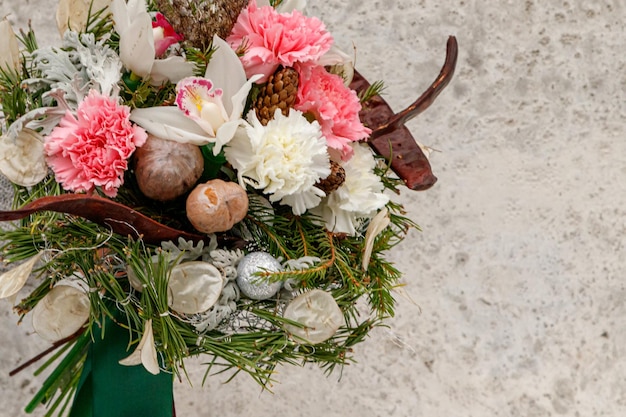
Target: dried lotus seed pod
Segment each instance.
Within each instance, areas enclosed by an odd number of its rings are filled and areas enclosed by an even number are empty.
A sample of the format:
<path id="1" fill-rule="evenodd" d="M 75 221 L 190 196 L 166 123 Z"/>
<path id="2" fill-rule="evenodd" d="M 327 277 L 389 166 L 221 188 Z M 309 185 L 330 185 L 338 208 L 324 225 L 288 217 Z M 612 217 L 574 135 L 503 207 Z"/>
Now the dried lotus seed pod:
<path id="1" fill-rule="evenodd" d="M 202 175 L 204 168 L 204 160 L 198 145 L 181 143 L 149 135 L 146 143 L 135 151 L 135 171 L 137 183 L 142 193 L 149 198 L 159 201 L 168 201 L 173 200 L 187 193 L 196 183 Z"/>
<path id="2" fill-rule="evenodd" d="M 203 184 L 199 184 L 189 195 L 186 202 L 186 210 L 188 219 L 197 230 L 204 233 L 224 232 L 229 230 L 246 216 L 248 209 L 248 199 L 246 191 L 236 183 L 232 182 L 227 182 L 217 179 L 215 179 Z"/>

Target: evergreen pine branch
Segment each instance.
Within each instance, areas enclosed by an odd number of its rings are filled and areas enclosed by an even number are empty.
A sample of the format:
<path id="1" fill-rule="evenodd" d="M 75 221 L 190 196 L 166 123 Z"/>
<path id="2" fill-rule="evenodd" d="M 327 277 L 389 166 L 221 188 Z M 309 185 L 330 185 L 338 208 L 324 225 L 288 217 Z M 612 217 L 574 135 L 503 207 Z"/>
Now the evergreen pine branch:
<path id="1" fill-rule="evenodd" d="M 375 96 L 381 95 L 385 88 L 383 81 L 379 80 L 370 84 L 366 89 L 359 92 L 358 96 L 361 104 L 365 103 Z"/>

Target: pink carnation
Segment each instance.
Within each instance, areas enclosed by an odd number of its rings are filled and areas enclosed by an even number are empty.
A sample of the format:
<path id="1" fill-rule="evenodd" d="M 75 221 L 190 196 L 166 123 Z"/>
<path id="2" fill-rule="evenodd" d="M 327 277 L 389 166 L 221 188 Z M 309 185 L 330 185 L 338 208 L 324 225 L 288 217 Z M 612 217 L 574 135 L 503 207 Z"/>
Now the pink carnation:
<path id="1" fill-rule="evenodd" d="M 116 197 L 118 188 L 123 184 L 123 175 L 128 166 L 128 159 L 136 148 L 144 144 L 147 138 L 146 132 L 141 128 L 132 124 L 129 119 L 130 107 L 119 105 L 115 99 L 102 95 L 93 89 L 79 105 L 75 116 L 68 111 L 59 124 L 45 139 L 44 149 L 47 155 L 47 162 L 54 172 L 57 180 L 67 190 L 79 192 L 89 192 L 100 186 L 105 196 Z"/>
<path id="2" fill-rule="evenodd" d="M 298 66 L 300 73 L 300 80 L 296 102 L 294 107 L 301 112 L 313 114 L 321 126 L 322 132 L 326 138 L 328 147 L 338 150 L 341 154 L 343 160 L 349 160 L 353 153 L 353 149 L 348 143 L 367 138 L 372 131 L 361 124 L 359 117 L 361 106 L 359 99 L 354 91 L 345 86 L 341 77 L 327 72 L 324 67 L 316 65 Z"/>
<path id="3" fill-rule="evenodd" d="M 257 74 L 263 74 L 265 78 L 259 79 L 259 83 L 267 81 L 267 77 L 275 71 L 279 65 L 290 66 L 297 62 L 315 62 L 330 49 L 333 41 L 331 34 L 325 30 L 325 24 L 315 17 L 307 17 L 296 10 L 291 13 L 278 13 L 272 6 L 257 7 L 256 1 L 252 0 L 246 9 L 241 12 L 227 41 L 235 51 L 244 47 L 245 53 L 241 58 L 247 77 Z"/>

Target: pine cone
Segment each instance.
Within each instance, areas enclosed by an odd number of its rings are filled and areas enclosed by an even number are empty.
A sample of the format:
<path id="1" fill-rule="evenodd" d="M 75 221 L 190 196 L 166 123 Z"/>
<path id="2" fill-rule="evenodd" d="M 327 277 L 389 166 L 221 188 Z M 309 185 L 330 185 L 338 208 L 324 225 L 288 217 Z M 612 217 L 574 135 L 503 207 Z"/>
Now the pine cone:
<path id="1" fill-rule="evenodd" d="M 336 162 L 331 160 L 330 163 L 331 167 L 331 171 L 330 175 L 326 178 L 318 182 L 315 186 L 325 192 L 327 195 L 331 192 L 339 188 L 345 181 L 346 176 L 344 168 Z"/>
<path id="2" fill-rule="evenodd" d="M 276 109 L 280 108 L 283 114 L 287 116 L 296 99 L 299 80 L 299 76 L 296 70 L 290 67 L 280 69 L 270 76 L 266 85 L 262 87 L 255 101 L 254 106 L 258 118 L 264 126 L 273 118 Z"/>

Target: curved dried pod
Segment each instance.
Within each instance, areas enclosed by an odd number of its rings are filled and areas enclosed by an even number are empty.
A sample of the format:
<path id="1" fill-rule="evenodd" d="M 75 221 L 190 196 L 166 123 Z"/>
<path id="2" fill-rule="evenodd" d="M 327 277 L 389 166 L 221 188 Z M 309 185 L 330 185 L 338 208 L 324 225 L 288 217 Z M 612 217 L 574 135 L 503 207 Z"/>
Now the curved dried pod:
<path id="1" fill-rule="evenodd" d="M 65 338 L 73 334 L 79 330 L 89 318 L 90 310 L 90 304 L 89 299 L 86 293 L 74 287 L 66 285 L 58 285 L 51 289 L 49 293 L 39 301 L 33 310 L 32 322 L 34 330 L 43 338 L 51 342 Z"/>
<path id="2" fill-rule="evenodd" d="M 246 191 L 235 182 L 228 182 L 217 179 L 215 179 L 203 184 L 199 184 L 189 195 L 186 202 L 186 208 L 187 216 L 192 225 L 200 232 L 207 233 L 224 232 L 230 230 L 233 226 L 244 218 L 248 211 L 248 197 Z"/>
<path id="3" fill-rule="evenodd" d="M 149 198 L 159 201 L 171 201 L 187 193 L 196 183 L 202 175 L 204 168 L 204 162 L 202 154 L 198 146 L 192 144 L 182 143 L 161 138 L 153 135 L 149 135 L 146 143 L 135 151 L 135 171 L 137 183 L 142 193 Z"/>
<path id="4" fill-rule="evenodd" d="M 421 96 L 405 109 L 399 113 L 395 113 L 384 99 L 378 95 L 373 97 L 364 104 L 359 114 L 362 122 L 368 127 L 372 129 L 372 133 L 367 142 L 374 151 L 388 160 L 391 168 L 405 183 L 408 188 L 414 190 L 425 190 L 433 186 L 437 180 L 433 173 L 428 159 L 404 123 L 427 109 L 450 82 L 455 71 L 458 54 L 458 46 L 455 36 L 450 36 L 447 43 L 446 58 L 439 74 L 435 80 Z M 362 75 L 355 71 L 353 80 L 349 87 L 359 93 L 366 90 L 370 85 Z"/>

